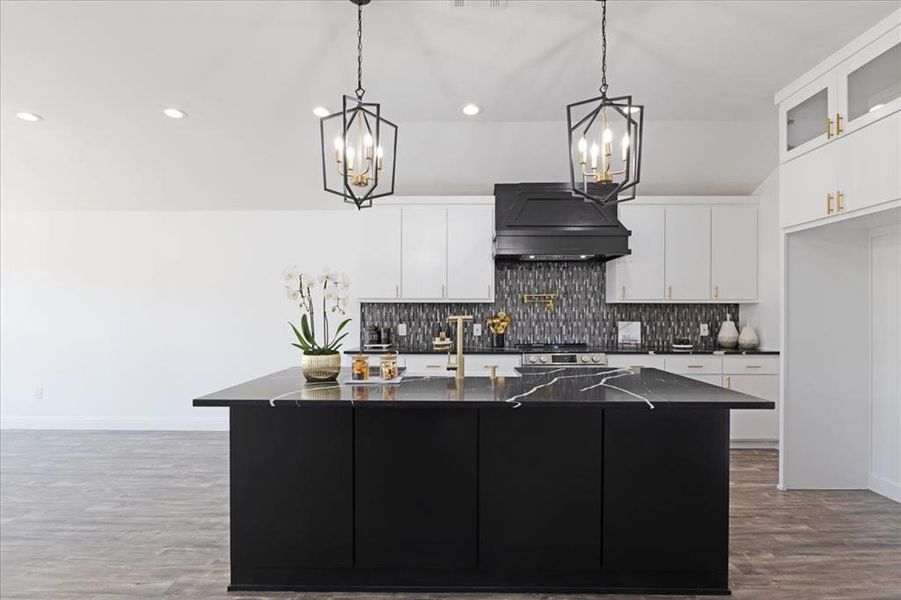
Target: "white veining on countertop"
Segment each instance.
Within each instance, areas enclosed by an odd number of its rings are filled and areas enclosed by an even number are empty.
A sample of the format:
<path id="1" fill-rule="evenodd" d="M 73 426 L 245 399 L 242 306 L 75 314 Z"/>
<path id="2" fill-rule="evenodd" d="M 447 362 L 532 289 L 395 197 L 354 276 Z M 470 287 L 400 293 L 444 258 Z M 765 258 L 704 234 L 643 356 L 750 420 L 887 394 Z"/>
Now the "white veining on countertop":
<path id="1" fill-rule="evenodd" d="M 563 379 L 604 376 L 620 372 L 627 371 L 623 375 L 633 372 L 629 369 L 621 368 L 610 371 L 606 371 L 599 373 L 586 373 L 582 372 L 578 374 L 566 376 L 563 375 L 555 377 L 550 381 L 538 385 L 525 392 L 510 397 L 504 401 L 510 403 L 515 403 L 514 408 L 518 408 L 521 404 L 518 400 L 532 394 L 540 389 L 551 386 Z M 542 375 L 547 375 L 551 373 L 535 373 Z M 559 369 L 553 372 L 568 370 L 566 369 Z"/>
<path id="2" fill-rule="evenodd" d="M 647 403 L 650 409 L 654 409 L 655 407 L 651 401 L 640 395 L 631 391 L 607 383 L 608 380 L 635 374 L 631 369 L 625 369 L 629 372 L 609 376 L 604 378 L 601 382 L 581 389 L 580 391 L 583 392 L 602 386 L 617 390 L 642 400 Z"/>

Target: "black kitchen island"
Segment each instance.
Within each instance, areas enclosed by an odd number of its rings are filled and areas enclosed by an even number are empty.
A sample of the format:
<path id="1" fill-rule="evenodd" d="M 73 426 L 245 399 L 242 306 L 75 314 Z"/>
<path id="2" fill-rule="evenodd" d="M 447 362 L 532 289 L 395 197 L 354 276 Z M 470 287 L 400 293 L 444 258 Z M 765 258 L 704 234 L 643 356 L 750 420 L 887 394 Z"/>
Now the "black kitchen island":
<path id="1" fill-rule="evenodd" d="M 654 369 L 521 369 L 522 378 L 477 378 L 409 377 L 398 385 L 352 385 L 343 372 L 338 383 L 305 383 L 298 367 L 278 372 L 195 400 L 193 405 L 230 407 L 231 590 L 539 591 L 728 594 L 729 409 L 774 409 L 774 403 Z"/>

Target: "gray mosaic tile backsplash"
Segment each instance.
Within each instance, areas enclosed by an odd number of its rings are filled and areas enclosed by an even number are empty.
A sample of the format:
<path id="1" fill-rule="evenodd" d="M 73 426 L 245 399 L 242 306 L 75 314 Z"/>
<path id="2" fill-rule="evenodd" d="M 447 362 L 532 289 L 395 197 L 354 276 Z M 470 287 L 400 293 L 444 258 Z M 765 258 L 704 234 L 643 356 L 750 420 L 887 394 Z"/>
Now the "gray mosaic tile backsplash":
<path id="1" fill-rule="evenodd" d="M 465 347 L 491 347 L 491 336 L 484 324 L 488 317 L 503 309 L 511 316 L 512 322 L 506 333 L 506 346 L 527 343 L 586 343 L 593 346 L 609 346 L 617 343 L 617 321 L 642 321 L 642 342 L 654 346 L 668 346 L 677 338 L 689 338 L 696 346 L 713 345 L 721 323 L 729 313 L 735 322 L 739 319 L 737 304 L 606 304 L 605 299 L 605 263 L 529 263 L 497 262 L 495 268 L 495 303 L 362 303 L 361 308 L 361 330 L 363 337 L 369 325 L 390 326 L 395 332 L 398 323 L 407 323 L 407 337 L 398 339 L 402 345 L 413 347 L 429 347 L 438 327 L 451 314 L 470 314 L 483 325 L 483 336 L 472 336 L 472 325 L 467 325 Z M 523 304 L 523 293 L 560 293 L 553 311 L 548 311 L 543 304 Z M 701 322 L 709 325 L 710 335 L 703 339 L 698 333 Z"/>

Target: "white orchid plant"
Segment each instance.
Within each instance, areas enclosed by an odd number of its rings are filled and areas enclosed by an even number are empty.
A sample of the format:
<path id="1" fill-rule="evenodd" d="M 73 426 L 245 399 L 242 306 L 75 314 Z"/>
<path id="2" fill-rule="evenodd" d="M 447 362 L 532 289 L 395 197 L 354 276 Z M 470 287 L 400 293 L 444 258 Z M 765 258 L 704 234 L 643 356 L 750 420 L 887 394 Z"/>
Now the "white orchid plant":
<path id="1" fill-rule="evenodd" d="M 341 342 L 349 333 L 341 333 L 352 319 L 348 318 L 341 320 L 334 332 L 330 334 L 329 312 L 345 317 L 345 310 L 349 303 L 348 294 L 350 283 L 349 277 L 345 274 L 339 275 L 327 268 L 316 278 L 309 274 L 299 272 L 294 265 L 284 270 L 285 291 L 289 299 L 298 303 L 302 313 L 299 328 L 289 322 L 298 342 L 291 344 L 302 350 L 305 355 L 326 355 L 337 354 L 341 346 Z M 316 305 L 314 290 L 321 292 L 322 327 L 322 343 L 317 342 L 315 319 Z"/>

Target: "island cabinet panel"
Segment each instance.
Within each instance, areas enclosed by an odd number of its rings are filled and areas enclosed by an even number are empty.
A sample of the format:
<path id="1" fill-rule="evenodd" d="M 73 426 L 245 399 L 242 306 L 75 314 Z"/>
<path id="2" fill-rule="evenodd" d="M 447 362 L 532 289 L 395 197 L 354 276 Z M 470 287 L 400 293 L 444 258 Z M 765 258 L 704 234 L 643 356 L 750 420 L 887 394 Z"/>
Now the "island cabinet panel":
<path id="1" fill-rule="evenodd" d="M 447 569 L 476 568 L 477 559 L 477 409 L 443 408 L 360 408 L 356 409 L 354 430 L 355 524 L 355 566 L 359 568 L 428 568 Z"/>
<path id="2" fill-rule="evenodd" d="M 230 480 L 232 581 L 251 583 L 258 577 L 276 577 L 279 572 L 292 572 L 300 569 L 353 567 L 352 407 L 230 407 Z"/>
<path id="3" fill-rule="evenodd" d="M 599 409 L 544 408 L 523 406 L 516 410 L 502 408 L 481 410 L 479 434 L 479 567 L 492 570 L 535 570 L 599 571 L 601 565 L 601 488 L 603 411 Z"/>
<path id="4" fill-rule="evenodd" d="M 704 581 L 707 588 L 727 588 L 728 554 L 728 488 L 729 410 L 658 408 L 651 410 L 607 409 L 604 420 L 604 509 L 603 550 L 605 571 L 622 574 L 626 582 L 632 573 L 636 578 L 647 572 L 674 572 L 706 574 L 692 579 L 695 586 Z"/>

